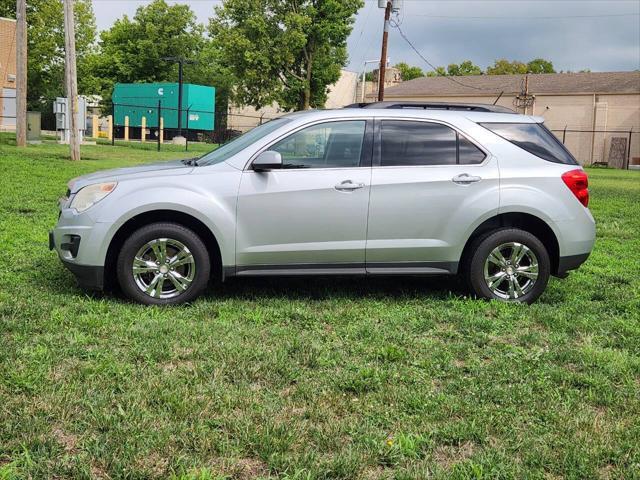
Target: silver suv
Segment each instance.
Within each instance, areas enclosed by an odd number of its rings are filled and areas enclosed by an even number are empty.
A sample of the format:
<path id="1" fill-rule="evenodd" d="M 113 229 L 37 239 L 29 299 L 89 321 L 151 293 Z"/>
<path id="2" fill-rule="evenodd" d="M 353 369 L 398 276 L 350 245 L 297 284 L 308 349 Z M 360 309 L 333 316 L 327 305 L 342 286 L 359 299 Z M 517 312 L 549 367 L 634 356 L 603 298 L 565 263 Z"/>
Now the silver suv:
<path id="1" fill-rule="evenodd" d="M 585 262 L 594 244 L 595 224 L 588 208 L 587 176 L 572 156 L 542 123 L 542 118 L 519 115 L 500 107 L 470 104 L 378 103 L 334 110 L 297 112 L 263 124 L 200 158 L 97 172 L 71 180 L 66 198 L 61 199 L 59 223 L 50 234 L 50 246 L 84 287 L 102 289 L 114 279 L 129 298 L 145 304 L 172 304 L 192 300 L 204 290 L 209 280 L 223 280 L 233 276 L 290 275 L 408 275 L 463 274 L 473 294 L 482 298 L 531 303 L 542 294 L 551 275 L 562 277 Z"/>

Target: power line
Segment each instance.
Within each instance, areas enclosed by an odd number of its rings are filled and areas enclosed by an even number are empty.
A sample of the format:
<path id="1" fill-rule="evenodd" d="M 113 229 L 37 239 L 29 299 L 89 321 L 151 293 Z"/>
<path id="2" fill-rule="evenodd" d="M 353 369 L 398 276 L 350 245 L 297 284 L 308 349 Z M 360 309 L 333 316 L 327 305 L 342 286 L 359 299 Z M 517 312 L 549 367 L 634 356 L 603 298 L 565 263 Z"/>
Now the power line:
<path id="1" fill-rule="evenodd" d="M 413 44 L 406 36 L 400 27 L 396 22 L 392 21 L 391 24 L 394 28 L 396 28 L 401 36 L 405 41 L 414 51 L 434 72 L 438 73 L 437 67 L 436 67 L 425 57 L 422 54 Z M 450 76 L 442 75 L 437 75 L 450 81 L 464 87 L 473 89 L 481 91 L 490 91 L 494 93 L 496 92 L 496 90 L 479 87 L 474 86 L 463 83 Z"/>
<path id="2" fill-rule="evenodd" d="M 517 20 L 556 20 L 575 19 L 594 18 L 617 17 L 621 17 L 640 16 L 640 13 L 627 13 L 623 14 L 613 14 L 591 15 L 571 15 L 549 16 L 475 16 L 453 15 L 442 15 L 420 14 L 412 14 L 413 17 L 426 17 L 438 19 L 474 19 L 481 20 L 494 19 Z"/>

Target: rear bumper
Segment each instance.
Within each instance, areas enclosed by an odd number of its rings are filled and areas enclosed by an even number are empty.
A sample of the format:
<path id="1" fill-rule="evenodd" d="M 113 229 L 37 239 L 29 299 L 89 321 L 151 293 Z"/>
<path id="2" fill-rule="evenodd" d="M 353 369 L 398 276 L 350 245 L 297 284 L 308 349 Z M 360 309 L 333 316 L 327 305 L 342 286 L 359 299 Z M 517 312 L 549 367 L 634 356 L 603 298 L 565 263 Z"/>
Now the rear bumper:
<path id="1" fill-rule="evenodd" d="M 558 269 L 556 275 L 561 276 L 565 275 L 569 270 L 574 270 L 578 268 L 586 261 L 590 254 L 590 252 L 587 253 L 560 257 L 558 264 Z"/>

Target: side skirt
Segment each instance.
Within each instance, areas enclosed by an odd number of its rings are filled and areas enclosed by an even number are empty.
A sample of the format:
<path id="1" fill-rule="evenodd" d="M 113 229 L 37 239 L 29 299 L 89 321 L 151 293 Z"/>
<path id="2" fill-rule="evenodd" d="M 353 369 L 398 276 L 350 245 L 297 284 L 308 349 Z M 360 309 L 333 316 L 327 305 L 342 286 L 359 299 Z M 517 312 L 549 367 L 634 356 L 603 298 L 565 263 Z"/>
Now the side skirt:
<path id="1" fill-rule="evenodd" d="M 458 262 L 388 262 L 366 264 L 362 263 L 308 264 L 264 265 L 224 267 L 224 279 L 235 276 L 243 277 L 254 276 L 311 276 L 340 275 L 344 276 L 351 275 L 361 276 L 368 275 L 433 275 L 456 274 L 458 270 Z"/>

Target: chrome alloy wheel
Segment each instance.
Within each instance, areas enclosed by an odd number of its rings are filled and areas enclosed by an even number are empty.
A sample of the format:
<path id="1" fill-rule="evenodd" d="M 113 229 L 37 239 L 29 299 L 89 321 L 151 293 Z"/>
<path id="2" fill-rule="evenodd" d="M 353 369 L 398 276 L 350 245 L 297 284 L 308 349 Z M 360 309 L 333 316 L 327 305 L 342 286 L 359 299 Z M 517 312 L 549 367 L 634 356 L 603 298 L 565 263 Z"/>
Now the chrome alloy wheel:
<path id="1" fill-rule="evenodd" d="M 158 238 L 145 243 L 138 251 L 133 259 L 132 271 L 135 282 L 139 289 L 149 296 L 160 299 L 167 299 L 176 297 L 189 288 L 195 276 L 195 259 L 187 246 L 177 240 L 166 238 Z"/>
<path id="2" fill-rule="evenodd" d="M 532 250 L 522 243 L 514 242 L 509 242 L 500 245 L 493 249 L 484 263 L 484 279 L 490 291 L 498 297 L 507 300 L 518 299 L 531 291 L 538 277 L 538 259 Z"/>

